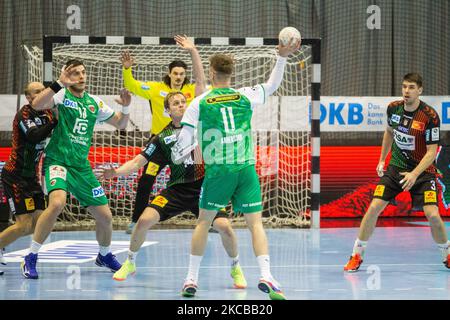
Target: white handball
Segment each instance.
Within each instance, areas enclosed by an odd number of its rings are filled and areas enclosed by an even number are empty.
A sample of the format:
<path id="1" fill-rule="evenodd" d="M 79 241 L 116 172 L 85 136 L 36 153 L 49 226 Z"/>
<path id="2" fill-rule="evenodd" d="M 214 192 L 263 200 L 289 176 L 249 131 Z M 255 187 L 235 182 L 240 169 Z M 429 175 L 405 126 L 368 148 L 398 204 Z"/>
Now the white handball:
<path id="1" fill-rule="evenodd" d="M 294 43 L 295 42 L 301 41 L 301 35 L 299 31 L 296 28 L 292 27 L 286 27 L 282 29 L 279 34 L 279 39 L 280 43 L 284 46 L 288 45 L 291 41 L 293 39 L 295 39 Z"/>

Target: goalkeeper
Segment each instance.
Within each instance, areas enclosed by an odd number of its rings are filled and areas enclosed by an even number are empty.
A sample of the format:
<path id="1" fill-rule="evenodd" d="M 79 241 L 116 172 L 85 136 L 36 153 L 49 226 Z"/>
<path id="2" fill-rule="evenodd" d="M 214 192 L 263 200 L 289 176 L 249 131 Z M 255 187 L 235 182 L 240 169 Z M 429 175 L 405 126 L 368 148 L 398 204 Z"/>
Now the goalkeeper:
<path id="1" fill-rule="evenodd" d="M 187 66 L 185 62 L 180 60 L 175 60 L 170 63 L 168 67 L 168 72 L 160 82 L 148 81 L 145 82 L 134 79 L 131 68 L 135 61 L 131 54 L 127 51 L 122 52 L 121 59 L 123 70 L 123 75 L 124 87 L 133 93 L 149 101 L 150 111 L 152 113 L 151 134 L 152 136 L 160 133 L 171 121 L 171 117 L 164 111 L 164 98 L 168 93 L 173 92 L 181 91 L 186 98 L 188 105 L 194 97 L 205 91 L 205 80 L 203 68 L 197 48 L 186 36 L 177 35 L 174 38 L 179 46 L 190 53 L 192 61 L 192 68 L 195 84 L 191 83 L 186 75 Z M 139 179 L 131 222 L 128 227 L 126 232 L 130 234 L 140 215 L 145 209 L 148 203 L 154 180 L 149 171 L 148 165 L 145 165 L 142 175 Z"/>

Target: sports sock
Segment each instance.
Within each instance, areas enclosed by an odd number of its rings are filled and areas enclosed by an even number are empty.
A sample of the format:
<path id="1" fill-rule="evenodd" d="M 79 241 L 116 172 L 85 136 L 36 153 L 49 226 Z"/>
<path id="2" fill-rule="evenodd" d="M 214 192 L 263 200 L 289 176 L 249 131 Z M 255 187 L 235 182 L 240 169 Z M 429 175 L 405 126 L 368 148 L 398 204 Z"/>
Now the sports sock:
<path id="1" fill-rule="evenodd" d="M 110 251 L 110 246 L 99 246 L 99 252 L 101 256 L 106 256 Z"/>
<path id="2" fill-rule="evenodd" d="M 353 249 L 353 251 L 352 255 L 358 254 L 362 257 L 367 246 L 367 241 L 361 241 L 361 240 L 357 238 L 355 241 Z"/>
<path id="3" fill-rule="evenodd" d="M 204 257 L 202 256 L 200 256 L 190 255 L 189 268 L 186 280 L 192 280 L 196 283 L 198 282 L 198 278 L 199 270 L 202 258 Z"/>
<path id="4" fill-rule="evenodd" d="M 265 279 L 272 279 L 272 276 L 270 270 L 270 259 L 269 255 L 261 255 L 257 257 L 257 261 L 260 269 L 261 277 Z"/>
<path id="5" fill-rule="evenodd" d="M 30 250 L 29 252 L 34 254 L 38 254 L 39 251 L 42 245 L 43 244 L 40 244 L 34 241 L 31 242 Z"/>

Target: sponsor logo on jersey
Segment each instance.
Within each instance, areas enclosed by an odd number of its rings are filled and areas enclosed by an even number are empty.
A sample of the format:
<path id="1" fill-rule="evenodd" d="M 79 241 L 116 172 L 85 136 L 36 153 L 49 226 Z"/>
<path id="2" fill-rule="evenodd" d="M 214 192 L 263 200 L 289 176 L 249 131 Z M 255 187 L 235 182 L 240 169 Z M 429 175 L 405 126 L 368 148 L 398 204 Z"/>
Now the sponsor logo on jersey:
<path id="1" fill-rule="evenodd" d="M 156 147 L 153 143 L 149 145 L 145 150 L 145 154 L 146 154 L 150 157 L 152 155 L 156 148 Z"/>
<path id="2" fill-rule="evenodd" d="M 42 125 L 42 120 L 38 117 L 37 116 L 34 120 L 34 122 L 37 123 L 35 124 L 39 126 Z"/>
<path id="3" fill-rule="evenodd" d="M 408 127 L 410 119 L 404 118 L 402 124 L 404 125 L 402 126 Z"/>
<path id="4" fill-rule="evenodd" d="M 185 94 L 184 92 L 184 95 L 186 98 L 188 100 L 192 98 L 192 96 L 190 92 L 186 92 Z"/>
<path id="5" fill-rule="evenodd" d="M 103 108 L 104 104 L 103 101 L 100 101 L 99 103 L 99 107 L 100 109 Z"/>
<path id="6" fill-rule="evenodd" d="M 395 123 L 399 124 L 400 122 L 400 115 L 394 114 L 393 116 L 392 114 L 391 120 L 394 124 Z"/>
<path id="7" fill-rule="evenodd" d="M 406 128 L 402 126 L 398 126 L 397 129 L 398 130 L 402 132 L 407 133 L 408 132 L 408 128 Z"/>
<path id="8" fill-rule="evenodd" d="M 171 143 L 177 141 L 177 139 L 176 134 L 174 134 L 169 136 L 168 136 L 164 138 L 164 141 L 166 145 Z"/>
<path id="9" fill-rule="evenodd" d="M 396 130 L 394 130 L 394 142 L 395 140 L 397 146 L 402 150 L 407 150 L 411 151 L 415 150 L 415 137 L 413 136 L 402 133 Z"/>
<path id="10" fill-rule="evenodd" d="M 39 252 L 39 263 L 80 264 L 95 260 L 98 254 L 98 242 L 94 240 L 61 240 L 53 242 L 47 243 L 42 246 Z M 29 248 L 18 251 L 10 252 L 4 255 L 8 263 L 9 262 L 19 262 L 23 261 L 23 256 L 28 255 Z M 129 245 L 129 241 L 111 241 L 111 252 L 116 255 L 120 253 L 128 251 Z M 157 244 L 157 242 L 151 241 L 145 241 L 142 247 Z"/>
<path id="11" fill-rule="evenodd" d="M 84 135 L 87 133 L 88 127 L 88 120 L 85 119 L 81 119 L 77 118 L 73 129 L 73 133 L 76 134 Z"/>
<path id="12" fill-rule="evenodd" d="M 153 204 L 162 208 L 168 203 L 168 201 L 165 197 L 158 195 L 160 196 L 158 196 L 150 203 Z"/>
<path id="13" fill-rule="evenodd" d="M 78 109 L 78 105 L 77 102 L 71 100 L 66 98 L 63 102 L 63 105 L 66 107 L 74 109 Z"/>
<path id="14" fill-rule="evenodd" d="M 24 200 L 27 211 L 33 211 L 35 210 L 35 206 L 34 199 L 32 198 L 25 198 L 25 200 Z"/>
<path id="15" fill-rule="evenodd" d="M 241 97 L 241 95 L 239 94 L 233 94 L 229 95 L 223 95 L 209 98 L 205 101 L 209 104 L 213 104 L 217 103 L 228 102 L 239 101 Z"/>
<path id="16" fill-rule="evenodd" d="M 164 91 L 161 90 L 160 92 L 160 96 L 165 97 L 166 97 L 168 93 Z"/>
<path id="17" fill-rule="evenodd" d="M 436 128 L 432 128 L 431 131 L 431 140 L 434 141 L 439 141 L 439 129 L 437 126 Z"/>
<path id="18" fill-rule="evenodd" d="M 8 198 L 8 200 L 10 208 L 12 214 L 15 214 L 16 212 L 16 211 L 13 198 Z"/>
<path id="19" fill-rule="evenodd" d="M 141 89 L 145 90 L 149 90 L 151 88 L 147 85 L 143 84 L 142 86 L 141 84 Z"/>
<path id="20" fill-rule="evenodd" d="M 437 202 L 437 196 L 436 191 L 425 191 L 424 194 L 424 203 L 432 203 Z"/>
<path id="21" fill-rule="evenodd" d="M 425 128 L 425 124 L 422 122 L 421 122 L 414 120 L 412 123 L 411 128 L 416 130 L 423 131 Z"/>
<path id="22" fill-rule="evenodd" d="M 67 174 L 67 169 L 64 167 L 56 165 L 53 165 L 49 167 L 49 178 L 50 180 L 58 178 L 60 178 L 64 180 L 66 180 Z"/>
<path id="23" fill-rule="evenodd" d="M 385 189 L 385 186 L 383 185 L 377 185 L 376 190 L 375 188 L 374 196 L 382 197 L 384 193 Z"/>
<path id="24" fill-rule="evenodd" d="M 99 187 L 95 188 L 92 189 L 92 193 L 94 198 L 100 197 L 105 195 L 104 190 L 100 185 Z"/>
<path id="25" fill-rule="evenodd" d="M 91 113 L 95 113 L 95 106 L 93 105 L 89 105 L 88 108 Z M 99 103 L 102 104 L 102 102 Z"/>
<path id="26" fill-rule="evenodd" d="M 157 164 L 153 162 L 149 162 L 147 168 L 146 173 L 147 175 L 156 176 L 158 172 L 158 170 L 160 166 Z"/>
<path id="27" fill-rule="evenodd" d="M 56 180 L 54 179 L 50 181 L 50 185 L 53 186 L 56 184 Z"/>

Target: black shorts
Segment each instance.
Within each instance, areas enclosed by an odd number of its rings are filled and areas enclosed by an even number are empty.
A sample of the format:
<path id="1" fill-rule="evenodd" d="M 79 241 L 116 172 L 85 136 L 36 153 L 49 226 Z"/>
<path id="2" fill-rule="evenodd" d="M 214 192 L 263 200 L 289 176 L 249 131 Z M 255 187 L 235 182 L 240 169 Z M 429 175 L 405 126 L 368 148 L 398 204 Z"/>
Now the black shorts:
<path id="1" fill-rule="evenodd" d="M 165 221 L 184 212 L 189 211 L 198 218 L 199 214 L 199 197 L 203 179 L 201 179 L 192 183 L 180 184 L 174 185 L 162 190 L 160 194 L 150 201 L 148 206 L 155 209 L 160 214 L 160 221 Z M 224 217 L 228 218 L 229 217 L 225 209 L 220 209 L 215 217 L 215 218 Z"/>
<path id="2" fill-rule="evenodd" d="M 6 195 L 11 213 L 15 215 L 19 215 L 32 213 L 37 210 L 44 210 L 46 207 L 45 197 L 41 187 L 36 178 L 27 178 L 14 175 L 5 170 L 2 170 L 1 179 L 5 195 Z"/>
<path id="3" fill-rule="evenodd" d="M 414 185 L 409 191 L 411 195 L 413 207 L 422 207 L 426 205 L 436 205 L 438 204 L 436 176 L 434 174 L 423 172 L 417 179 Z M 390 201 L 396 197 L 399 193 L 403 192 L 402 186 L 399 182 L 405 177 L 399 173 L 406 171 L 394 166 L 388 166 L 387 170 L 381 178 L 374 192 L 373 197 L 379 199 L 386 201 Z"/>

